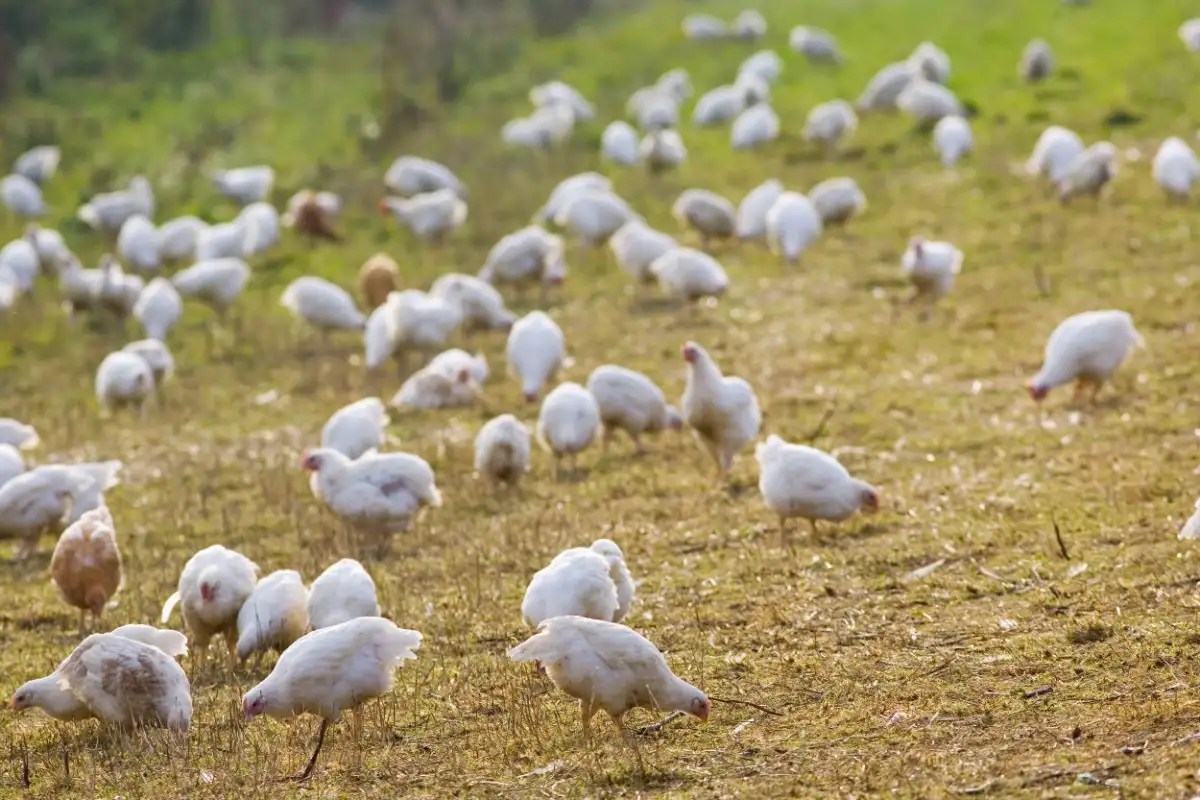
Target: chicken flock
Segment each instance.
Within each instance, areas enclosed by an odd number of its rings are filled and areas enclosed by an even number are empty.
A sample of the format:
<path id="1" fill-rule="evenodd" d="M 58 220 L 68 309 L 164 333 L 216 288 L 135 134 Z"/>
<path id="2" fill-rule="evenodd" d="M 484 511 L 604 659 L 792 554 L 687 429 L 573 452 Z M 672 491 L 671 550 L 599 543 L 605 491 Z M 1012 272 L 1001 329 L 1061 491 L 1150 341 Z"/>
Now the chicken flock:
<path id="1" fill-rule="evenodd" d="M 850 473 L 833 454 L 771 434 L 756 387 L 693 340 L 678 343 L 686 389 L 673 405 L 652 377 L 618 364 L 603 364 L 582 383 L 559 380 L 586 341 L 568 343 L 558 323 L 542 309 L 520 315 L 507 308 L 506 297 L 535 288 L 542 297 L 568 280 L 569 246 L 608 247 L 616 264 L 638 286 L 649 284 L 680 305 L 721 298 L 732 283 L 715 247 L 760 241 L 785 264 L 797 264 L 828 227 L 851 224 L 869 205 L 851 178 L 832 178 L 801 192 L 769 177 L 737 202 L 701 187 L 684 191 L 670 208 L 679 230 L 657 231 L 597 172 L 563 178 L 528 225 L 498 240 L 477 274 L 445 273 L 427 291 L 401 287 L 401 268 L 382 252 L 363 264 L 353 291 L 316 275 L 296 278 L 278 300 L 297 320 L 326 337 L 345 330 L 363 336 L 363 367 L 375 373 L 396 362 L 406 377 L 395 396 L 359 398 L 333 413 L 301 461 L 313 498 L 365 543 L 364 552 L 384 558 L 389 541 L 444 504 L 433 468 L 418 454 L 387 450 L 389 409 L 444 409 L 479 404 L 493 371 L 483 355 L 448 346 L 460 332 L 505 336 L 506 373 L 537 412 L 532 430 L 513 408 L 483 423 L 474 440 L 472 469 L 485 481 L 514 486 L 533 468 L 534 442 L 549 454 L 556 477 L 580 479 L 579 457 L 593 447 L 612 448 L 619 431 L 638 456 L 647 452 L 646 436 L 688 428 L 719 483 L 727 481 L 738 457 L 753 450 L 761 498 L 785 537 L 790 519 L 833 524 L 881 508 L 886 492 Z M 192 690 L 179 658 L 204 665 L 213 639 L 224 639 L 228 667 L 280 653 L 268 676 L 243 695 L 245 717 L 313 714 L 321 720 L 317 746 L 302 776 L 312 774 L 328 724 L 392 688 L 395 670 L 419 653 L 423 636 L 386 619 L 368 568 L 349 557 L 333 564 L 308 585 L 294 569 L 263 571 L 245 555 L 213 543 L 182 564 L 176 593 L 165 600 L 159 624 L 167 625 L 178 608 L 186 634 L 137 624 L 88 635 L 50 675 L 25 682 L 11 698 L 14 709 L 37 707 L 56 720 L 98 719 L 111 725 L 162 727 L 184 736 L 192 722 Z M 146 337 L 113 351 L 96 366 L 95 395 L 106 413 L 147 413 L 175 370 L 168 342 L 191 302 L 215 309 L 219 329 L 254 276 L 251 261 L 277 244 L 286 228 L 315 240 L 339 242 L 340 197 L 308 188 L 292 196 L 281 216 L 270 203 L 276 174 L 268 165 L 215 172 L 212 185 L 242 209 L 234 219 L 216 224 L 185 216 L 156 225 L 154 188 L 144 176 L 87 201 L 76 215 L 111 241 L 114 253 L 95 268 L 83 267 L 59 233 L 36 225 L 0 250 L 0 310 L 20 303 L 42 276 L 56 280 L 68 314 L 108 313 L 136 321 Z M 597 710 L 606 712 L 637 753 L 624 715 L 637 707 L 709 717 L 712 698 L 674 674 L 654 644 L 624 624 L 637 587 L 617 542 L 603 539 L 561 552 L 531 577 L 518 613 L 534 634 L 507 652 L 515 661 L 530 661 L 579 705 L 585 732 Z M 40 442 L 34 426 L 0 418 L 0 537 L 17 541 L 18 559 L 32 554 L 44 534 L 60 534 L 50 562 L 50 579 L 80 618 L 80 634 L 94 630 L 124 582 L 119 527 L 104 498 L 119 482 L 122 462 L 25 464 Z M 940 47 L 923 42 L 907 60 L 883 66 L 854 103 L 836 98 L 812 108 L 801 135 L 831 153 L 843 145 L 870 113 L 899 110 L 927 129 L 940 162 L 951 167 L 970 155 L 974 138 L 963 105 L 946 85 L 952 64 Z M 1064 384 L 1093 397 L 1144 340 L 1124 310 L 1086 310 L 1059 322 L 1046 342 L 1042 367 L 1025 388 L 1036 402 Z M 679 120 L 693 87 L 686 71 L 672 70 L 628 99 L 630 122 L 614 120 L 599 138 L 603 159 L 615 166 L 671 171 L 689 158 Z M 425 158 L 404 155 L 387 170 L 378 210 L 420 240 L 437 243 L 468 222 L 469 190 L 450 168 Z M 744 60 L 731 81 L 697 98 L 691 119 L 694 126 L 729 126 L 732 149 L 761 148 L 781 134 L 769 98 L 786 64 L 776 52 L 766 49 Z M 1065 127 L 1051 126 L 1037 139 L 1025 170 L 1050 184 L 1063 202 L 1099 193 L 1115 174 L 1119 153 L 1107 142 L 1087 144 Z M 576 89 L 557 80 L 531 90 L 532 113 L 508 122 L 501 135 L 513 147 L 552 148 L 598 112 Z M 957 246 L 913 232 L 898 268 L 926 312 L 953 291 L 967 259 Z M 47 144 L 24 153 L 0 184 L 0 201 L 13 214 L 34 219 L 48 212 L 39 187 L 53 178 L 61 153 Z M 1187 198 L 1200 172 L 1200 162 L 1182 138 L 1165 140 L 1152 163 L 1152 176 L 1171 199 Z M 749 10 L 730 22 L 694 14 L 682 23 L 688 39 L 758 41 L 767 34 L 764 18 Z M 829 32 L 800 26 L 789 33 L 790 49 L 812 63 L 836 67 L 844 56 Z M 1030 83 L 1045 79 L 1056 67 L 1049 44 L 1035 39 L 1020 56 L 1019 73 Z M 1200 510 L 1180 535 L 1200 537 Z M 1189 47 L 1200 50 L 1200 37 L 1180 32 Z"/>

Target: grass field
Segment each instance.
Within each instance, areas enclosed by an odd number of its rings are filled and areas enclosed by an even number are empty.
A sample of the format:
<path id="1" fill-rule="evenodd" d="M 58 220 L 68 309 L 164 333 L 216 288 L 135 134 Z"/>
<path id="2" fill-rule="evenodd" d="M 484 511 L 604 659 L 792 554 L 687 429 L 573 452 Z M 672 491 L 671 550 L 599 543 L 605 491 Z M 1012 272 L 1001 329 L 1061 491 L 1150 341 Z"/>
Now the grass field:
<path id="1" fill-rule="evenodd" d="M 1182 0 L 1102 0 L 1079 8 L 1048 0 L 782 0 L 759 4 L 772 26 L 767 45 L 784 52 L 791 24 L 816 24 L 837 34 L 848 59 L 842 70 L 813 69 L 791 54 L 775 99 L 785 135 L 764 152 L 732 154 L 725 130 L 682 129 L 691 159 L 674 175 L 609 170 L 619 191 L 656 226 L 674 231 L 669 205 L 682 188 L 707 187 L 735 198 L 772 175 L 799 191 L 836 174 L 856 178 L 871 206 L 847 231 L 831 231 L 791 269 L 753 245 L 718 249 L 733 285 L 718 307 L 695 315 L 643 309 L 605 252 L 570 251 L 568 282 L 550 303 L 577 364 L 564 377 L 579 381 L 608 361 L 644 370 L 678 398 L 685 378 L 678 346 L 693 338 L 757 388 L 769 432 L 827 449 L 883 493 L 882 513 L 850 521 L 818 542 L 799 532 L 785 548 L 757 492 L 753 458 L 739 459 L 732 489 L 714 487 L 709 462 L 688 436 L 663 435 L 645 458 L 588 451 L 586 480 L 559 484 L 543 454 L 519 492 L 493 492 L 471 477 L 471 439 L 487 417 L 508 410 L 534 420 L 504 368 L 501 334 L 461 340 L 487 354 L 494 370 L 484 407 L 450 413 L 393 414 L 393 445 L 429 460 L 447 501 L 370 567 L 389 617 L 426 635 L 419 659 L 400 670 L 395 693 L 370 706 L 364 728 L 334 727 L 315 777 L 303 790 L 276 781 L 304 766 L 317 723 L 241 720 L 239 698 L 268 668 L 193 675 L 196 715 L 186 749 L 155 736 L 128 741 L 89 724 L 65 727 L 37 713 L 0 714 L 0 796 L 125 798 L 555 796 L 781 797 L 1110 796 L 1183 799 L 1200 791 L 1195 549 L 1174 537 L 1197 497 L 1197 211 L 1167 202 L 1148 175 L 1154 148 L 1169 134 L 1193 140 L 1199 64 L 1174 34 L 1195 6 Z M 68 218 L 84 198 L 144 170 L 159 190 L 159 219 L 190 211 L 221 219 L 234 215 L 202 178 L 209 166 L 267 161 L 278 169 L 277 202 L 310 183 L 341 192 L 350 204 L 340 247 L 289 240 L 262 260 L 238 311 L 237 333 L 207 352 L 208 311 L 192 305 L 170 340 L 179 372 L 146 419 L 102 416 L 90 390 L 96 365 L 136 333 L 96 319 L 70 325 L 49 282 L 0 323 L 0 413 L 35 424 L 44 442 L 34 461 L 122 458 L 124 483 L 108 494 L 126 559 L 127 584 L 105 623 L 153 621 L 191 553 L 216 541 L 245 552 L 265 569 L 298 568 L 307 580 L 352 549 L 340 526 L 311 496 L 298 459 L 331 411 L 366 394 L 390 398 L 400 380 L 366 376 L 353 334 L 325 352 L 277 306 L 281 287 L 298 274 L 322 274 L 350 287 L 360 262 L 380 248 L 399 259 L 407 285 L 424 287 L 441 271 L 475 272 L 498 237 L 524 224 L 560 177 L 599 165 L 598 136 L 632 91 L 671 67 L 686 66 L 700 92 L 730 79 L 750 45 L 686 43 L 677 24 L 691 10 L 735 15 L 737 2 L 659 2 L 593 22 L 568 39 L 530 42 L 511 71 L 477 83 L 440 121 L 384 148 L 360 134 L 376 103 L 375 54 L 362 47 L 296 44 L 287 67 L 249 69 L 213 60 L 210 81 L 176 60 L 136 84 L 71 83 L 3 108 L 3 158 L 48 135 L 64 146 L 63 172 L 48 189 L 52 218 L 82 256 L 97 257 L 105 243 Z M 663 649 L 677 673 L 714 695 L 770 708 L 716 702 L 708 724 L 682 721 L 645 740 L 646 775 L 606 724 L 592 744 L 582 742 L 576 705 L 503 652 L 525 636 L 518 608 L 528 577 L 562 547 L 615 538 L 641 587 L 628 622 Z M 868 117 L 844 153 L 830 160 L 798 136 L 808 109 L 820 100 L 855 97 L 875 70 L 930 38 L 953 58 L 952 88 L 975 108 L 976 153 L 954 172 L 941 169 L 926 137 L 901 118 Z M 1148 343 L 1093 406 L 1073 407 L 1066 389 L 1037 409 L 1023 390 L 1052 328 L 1069 313 L 1111 306 L 1130 311 Z M 1 564 L 0 694 L 47 672 L 75 645 L 76 616 L 48 583 L 48 538 L 33 561 Z M 422 249 L 373 211 L 387 163 L 407 151 L 448 162 L 470 186 L 471 219 L 442 249 Z M 1128 157 L 1106 197 L 1065 208 L 1018 172 L 1041 129 L 1054 122 L 1115 143 Z M 575 84 L 598 103 L 602 118 L 551 155 L 504 151 L 498 127 L 524 110 L 527 86 L 555 76 Z M 915 233 L 954 241 L 967 255 L 957 288 L 926 322 L 901 307 L 900 252 Z M 1060 72 L 1036 90 L 1017 81 L 1016 60 L 1035 35 L 1054 46 Z M 1037 291 L 1035 266 L 1049 277 L 1050 293 Z M 23 752 L 33 785 L 21 788 Z"/>

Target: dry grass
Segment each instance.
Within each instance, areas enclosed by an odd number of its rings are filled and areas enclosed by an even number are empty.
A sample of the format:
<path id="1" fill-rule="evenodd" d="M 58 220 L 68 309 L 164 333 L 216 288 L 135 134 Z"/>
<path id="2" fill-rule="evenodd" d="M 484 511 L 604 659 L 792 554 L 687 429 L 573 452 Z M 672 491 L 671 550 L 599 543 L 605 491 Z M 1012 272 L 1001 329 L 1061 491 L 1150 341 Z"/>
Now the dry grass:
<path id="1" fill-rule="evenodd" d="M 390 618 L 426 634 L 419 660 L 402 668 L 395 693 L 369 707 L 362 730 L 336 725 L 305 797 L 572 796 L 1062 796 L 1116 786 L 1130 797 L 1180 797 L 1196 791 L 1196 554 L 1173 537 L 1196 497 L 1195 209 L 1167 204 L 1149 179 L 1147 157 L 1166 134 L 1191 135 L 1186 106 L 1198 69 L 1173 37 L 1186 3 L 1106 2 L 1070 9 L 1049 1 L 861 3 L 772 3 L 773 45 L 800 20 L 836 30 L 853 60 L 840 74 L 815 73 L 792 59 L 778 98 L 788 136 L 763 154 L 730 156 L 723 132 L 685 132 L 693 159 L 678 176 L 617 175 L 618 188 L 654 223 L 670 230 L 669 203 L 682 187 L 703 185 L 737 196 L 771 174 L 800 189 L 837 173 L 857 178 L 872 206 L 848 231 L 830 231 L 794 270 L 752 246 L 718 250 L 734 285 L 719 307 L 689 315 L 642 304 L 602 253 L 573 251 L 567 285 L 551 306 L 578 364 L 565 377 L 582 381 L 593 367 L 611 361 L 647 371 L 677 398 L 684 380 L 678 345 L 692 337 L 757 387 L 771 432 L 826 448 L 884 493 L 884 511 L 813 540 L 798 530 L 784 546 L 757 493 L 753 459 L 741 458 L 731 489 L 714 488 L 707 460 L 687 437 L 662 436 L 646 458 L 588 452 L 586 480 L 557 484 L 545 456 L 519 491 L 493 492 L 470 477 L 471 438 L 488 416 L 508 410 L 534 417 L 503 373 L 502 336 L 463 340 L 487 353 L 495 373 L 484 408 L 393 416 L 394 444 L 430 460 L 447 501 L 371 568 Z M 207 312 L 193 306 L 171 340 L 180 372 L 146 420 L 101 417 L 89 389 L 95 365 L 132 333 L 95 319 L 73 326 L 57 311 L 52 285 L 0 323 L 0 412 L 35 423 L 45 441 L 36 461 L 121 457 L 125 482 L 110 495 L 130 579 L 107 623 L 153 620 L 188 555 L 213 541 L 243 550 L 266 569 L 297 568 L 308 579 L 353 548 L 342 528 L 312 500 L 297 459 L 332 409 L 368 393 L 390 397 L 400 380 L 364 376 L 351 335 L 326 352 L 290 324 L 276 298 L 290 276 L 317 271 L 350 286 L 360 261 L 382 246 L 399 257 L 408 284 L 421 286 L 447 267 L 473 272 L 498 236 L 520 225 L 561 175 L 593 166 L 598 127 L 558 155 L 499 154 L 493 134 L 530 80 L 561 70 L 614 111 L 637 84 L 682 63 L 704 89 L 724 79 L 748 51 L 734 46 L 706 50 L 673 41 L 685 4 L 662 2 L 631 19 L 603 22 L 571 42 L 531 46 L 521 71 L 486 83 L 446 126 L 403 145 L 454 163 L 471 186 L 472 221 L 446 249 L 422 251 L 368 212 L 386 158 L 349 157 L 325 179 L 355 201 L 341 248 L 291 241 L 260 264 L 233 334 L 206 353 Z M 560 549 L 605 535 L 619 542 L 641 587 L 629 623 L 662 647 L 677 672 L 716 696 L 753 701 L 781 714 L 717 702 L 707 726 L 679 720 L 645 741 L 646 776 L 608 728 L 592 744 L 582 742 L 575 706 L 503 652 L 524 635 L 517 608 L 528 577 Z M 0 794 L 36 797 L 292 797 L 298 790 L 276 780 L 303 768 L 317 723 L 242 722 L 238 699 L 264 672 L 195 674 L 196 720 L 186 747 L 158 735 L 125 739 L 88 724 L 65 728 L 35 713 L 0 716 Z M 925 139 L 895 119 L 866 119 L 850 151 L 828 163 L 794 134 L 813 102 L 855 92 L 872 70 L 928 35 L 955 58 L 954 86 L 979 106 L 977 154 L 958 172 L 938 169 Z M 1051 328 L 1066 314 L 1103 306 L 1129 309 L 1149 343 L 1093 406 L 1074 408 L 1059 394 L 1039 411 L 1022 391 Z M 2 692 L 49 670 L 73 647 L 76 619 L 47 582 L 48 538 L 33 562 L 0 565 L 7 590 L 0 622 Z M 1143 151 L 1101 201 L 1064 209 L 1013 172 L 1050 119 Z M 911 233 L 950 238 L 967 253 L 955 293 L 925 322 L 899 308 L 898 256 Z M 269 158 L 281 168 L 282 192 L 311 180 L 312 151 L 253 138 L 270 113 L 307 120 L 283 95 L 277 107 L 250 106 L 242 136 L 219 159 Z M 66 176 L 50 197 L 63 218 L 102 172 L 79 137 L 67 140 Z M 1012 78 L 1021 47 L 1037 34 L 1056 46 L 1064 73 L 1036 92 Z M 213 207 L 211 194 L 168 185 L 166 211 Z M 156 176 L 171 164 L 168 145 L 145 136 L 145 170 Z M 109 117 L 101 107 L 16 107 L 17 114 Z M 1138 126 L 1104 129 L 1102 120 L 1118 107 L 1141 115 Z M 344 104 L 369 103 L 369 91 L 346 74 Z M 127 144 L 107 164 L 132 172 L 139 153 Z M 71 241 L 92 256 L 103 244 L 72 226 Z M 114 123 L 106 130 L 153 132 L 154 112 L 140 123 Z M 1035 288 L 1035 264 L 1052 280 L 1048 297 Z M 29 761 L 31 788 L 21 792 L 22 753 Z M 628 58 L 600 57 L 621 45 Z"/>

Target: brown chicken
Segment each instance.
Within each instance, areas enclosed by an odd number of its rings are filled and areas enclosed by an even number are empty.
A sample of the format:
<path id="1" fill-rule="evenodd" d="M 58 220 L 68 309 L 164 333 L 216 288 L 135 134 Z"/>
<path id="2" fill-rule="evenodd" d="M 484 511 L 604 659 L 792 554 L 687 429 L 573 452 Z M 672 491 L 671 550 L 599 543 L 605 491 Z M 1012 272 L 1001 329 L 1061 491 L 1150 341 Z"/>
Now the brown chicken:
<path id="1" fill-rule="evenodd" d="M 63 532 L 55 548 L 50 565 L 51 579 L 68 603 L 80 609 L 80 633 L 84 633 L 86 612 L 91 611 L 93 625 L 98 620 L 108 601 L 123 585 L 122 563 L 111 514 L 105 505 L 85 514 Z"/>
<path id="2" fill-rule="evenodd" d="M 372 310 L 382 305 L 390 293 L 397 290 L 399 285 L 399 269 L 397 263 L 385 253 L 376 253 L 363 264 L 359 272 L 359 289 L 367 308 Z"/>
<path id="3" fill-rule="evenodd" d="M 338 197 L 328 192 L 317 192 L 305 188 L 291 197 L 289 201 L 287 210 L 282 219 L 283 224 L 309 237 L 326 239 L 332 241 L 341 241 L 341 237 L 334 229 L 334 225 L 340 213 L 340 201 Z"/>

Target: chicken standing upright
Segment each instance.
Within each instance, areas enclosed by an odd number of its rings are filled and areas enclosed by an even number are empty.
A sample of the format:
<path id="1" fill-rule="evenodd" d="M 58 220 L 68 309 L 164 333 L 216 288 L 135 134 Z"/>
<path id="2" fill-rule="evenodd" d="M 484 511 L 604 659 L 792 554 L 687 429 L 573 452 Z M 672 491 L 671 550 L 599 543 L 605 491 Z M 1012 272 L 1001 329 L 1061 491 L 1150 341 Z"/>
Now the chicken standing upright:
<path id="1" fill-rule="evenodd" d="M 914 237 L 910 242 L 902 258 L 902 268 L 905 275 L 914 286 L 915 292 L 910 302 L 924 301 L 932 304 L 952 290 L 956 276 L 961 272 L 963 253 L 951 243 L 942 241 L 928 241 L 920 237 Z"/>
<path id="2" fill-rule="evenodd" d="M 668 404 L 662 390 L 644 374 L 615 365 L 604 365 L 595 369 L 588 378 L 587 388 L 597 402 L 604 431 L 603 444 L 606 450 L 616 430 L 623 430 L 633 439 L 638 455 L 645 452 L 641 438 L 642 434 L 682 429 L 682 417 L 674 406 Z"/>
<path id="3" fill-rule="evenodd" d="M 570 548 L 556 555 L 549 564 L 533 575 L 522 602 L 521 611 L 524 622 L 535 629 L 548 619 L 560 616 L 578 616 L 619 623 L 628 613 L 635 591 L 635 584 L 625 563 L 623 553 L 616 543 L 608 539 L 598 539 L 589 547 Z"/>
<path id="4" fill-rule="evenodd" d="M 315 630 L 328 627 L 360 617 L 375 617 L 380 615 L 381 611 L 377 596 L 376 584 L 360 562 L 345 557 L 327 568 L 310 586 L 308 596 L 308 614 L 311 627 Z"/>
<path id="5" fill-rule="evenodd" d="M 209 642 L 213 636 L 220 634 L 226 640 L 231 666 L 235 661 L 238 636 L 238 615 L 243 605 L 255 588 L 259 567 L 242 554 L 219 545 L 212 545 L 194 554 L 186 563 L 180 575 L 177 591 L 168 598 L 163 607 L 161 618 L 163 625 L 168 621 L 175 606 L 181 603 L 183 621 L 190 635 L 193 652 L 199 663 L 203 662 Z"/>
<path id="6" fill-rule="evenodd" d="M 282 652 L 309 630 L 308 596 L 299 573 L 293 570 L 278 570 L 259 580 L 237 614 L 238 638 L 236 648 L 238 658 L 243 661 L 252 654 L 260 654 L 268 649 Z"/>
<path id="7" fill-rule="evenodd" d="M 378 397 L 367 397 L 349 404 L 334 412 L 323 426 L 321 436 L 321 446 L 339 451 L 350 459 L 357 459 L 365 453 L 378 448 L 382 444 L 389 419 L 383 403 Z"/>
<path id="8" fill-rule="evenodd" d="M 873 511 L 879 507 L 879 496 L 874 487 L 853 477 L 833 456 L 811 447 L 790 444 L 773 435 L 757 446 L 755 455 L 760 467 L 759 489 L 767 506 L 780 517 L 782 537 L 788 518 L 797 517 L 809 520 L 816 536 L 818 520 L 842 521 L 861 509 Z"/>
<path id="9" fill-rule="evenodd" d="M 363 263 L 358 274 L 358 288 L 367 309 L 375 310 L 386 302 L 390 294 L 398 289 L 400 284 L 399 267 L 395 260 L 385 253 L 380 252 L 373 255 Z"/>
<path id="10" fill-rule="evenodd" d="M 1135 327 L 1129 313 L 1117 309 L 1085 312 L 1071 316 L 1057 326 L 1047 341 L 1042 368 L 1027 385 L 1030 396 L 1040 403 L 1054 387 L 1076 381 L 1076 399 L 1080 398 L 1085 388 L 1091 386 L 1093 402 L 1104 382 L 1108 380 L 1135 347 L 1144 346 L 1144 341 Z"/>
<path id="11" fill-rule="evenodd" d="M 561 472 L 561 464 L 564 459 L 570 462 L 571 470 L 575 469 L 577 455 L 590 445 L 600 431 L 600 413 L 595 398 L 583 387 L 576 383 L 568 382 L 556 387 L 544 400 L 539 415 L 537 425 L 537 437 L 542 446 L 553 454 L 557 473 Z"/>
<path id="12" fill-rule="evenodd" d="M 263 713 L 278 718 L 287 718 L 303 713 L 311 713 L 322 718 L 316 747 L 300 779 L 308 778 L 315 766 L 328 724 L 339 720 L 346 709 L 355 709 L 367 700 L 386 694 L 394 685 L 394 672 L 405 659 L 415 659 L 422 638 L 419 632 L 399 628 L 391 621 L 378 617 L 361 617 L 309 633 L 292 644 L 280 657 L 270 675 L 243 697 L 243 711 L 248 720 Z"/>
<path id="13" fill-rule="evenodd" d="M 683 419 L 716 463 L 720 478 L 728 473 L 737 454 L 757 437 L 762 418 L 757 399 L 751 385 L 739 377 L 725 377 L 704 348 L 692 341 L 683 346 L 683 357 L 687 365 L 687 382 L 682 401 Z"/>
<path id="14" fill-rule="evenodd" d="M 85 514 L 63 532 L 54 550 L 50 565 L 51 579 L 68 604 L 80 610 L 79 628 L 81 636 L 85 630 L 85 616 L 90 610 L 94 626 L 110 599 L 123 585 L 122 562 L 112 518 L 107 507 L 102 506 Z"/>
<path id="15" fill-rule="evenodd" d="M 182 315 L 182 300 L 171 281 L 162 277 L 156 277 L 142 290 L 133 308 L 133 315 L 141 325 L 147 337 L 164 341 L 169 332 L 175 326 Z"/>

